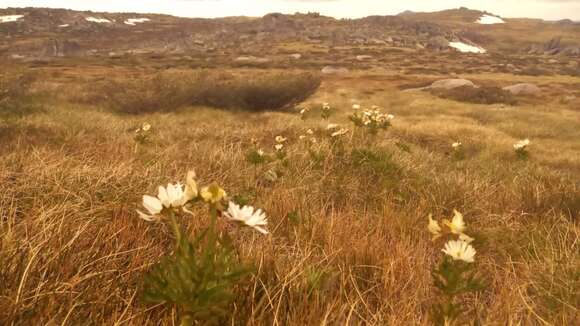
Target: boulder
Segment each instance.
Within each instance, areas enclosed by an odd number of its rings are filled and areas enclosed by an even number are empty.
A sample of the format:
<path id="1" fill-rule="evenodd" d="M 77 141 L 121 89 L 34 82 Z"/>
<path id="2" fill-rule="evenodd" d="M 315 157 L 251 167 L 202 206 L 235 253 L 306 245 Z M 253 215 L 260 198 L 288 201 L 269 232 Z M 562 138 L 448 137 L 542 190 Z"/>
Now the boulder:
<path id="1" fill-rule="evenodd" d="M 440 36 L 436 36 L 429 39 L 427 43 L 427 47 L 431 49 L 438 50 L 444 50 L 449 48 L 449 41 L 444 37 Z"/>
<path id="2" fill-rule="evenodd" d="M 515 95 L 537 95 L 541 93 L 541 90 L 537 85 L 529 83 L 519 83 L 521 84 L 517 84 L 505 87 L 503 89 Z"/>
<path id="3" fill-rule="evenodd" d="M 452 89 L 464 86 L 475 87 L 475 85 L 472 81 L 464 79 L 442 79 L 444 80 L 439 80 L 432 83 L 430 87 L 430 88 L 437 89 Z"/>
<path id="4" fill-rule="evenodd" d="M 324 74 L 346 74 L 350 71 L 347 68 L 341 67 L 326 66 L 320 71 Z"/>

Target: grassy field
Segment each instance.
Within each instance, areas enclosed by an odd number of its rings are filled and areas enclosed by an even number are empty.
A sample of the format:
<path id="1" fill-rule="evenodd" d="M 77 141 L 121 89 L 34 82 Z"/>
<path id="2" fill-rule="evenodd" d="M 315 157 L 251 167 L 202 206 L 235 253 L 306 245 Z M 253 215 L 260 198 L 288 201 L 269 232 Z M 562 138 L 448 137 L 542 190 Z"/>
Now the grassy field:
<path id="1" fill-rule="evenodd" d="M 45 70 L 34 86 L 44 93 L 42 110 L 18 117 L 7 116 L 0 123 L 0 324 L 45 325 L 171 325 L 178 322 L 178 311 L 171 305 L 150 305 L 140 299 L 144 273 L 174 246 L 171 233 L 163 223 L 149 223 L 138 218 L 142 194 L 154 194 L 158 185 L 183 179 L 187 171 L 194 168 L 201 183 L 217 182 L 230 194 L 243 196 L 268 214 L 270 235 L 265 236 L 220 222 L 217 229 L 232 236 L 239 259 L 256 267 L 253 273 L 235 288 L 235 298 L 223 325 L 430 325 L 429 311 L 438 296 L 430 273 L 442 258 L 442 240 L 432 241 L 427 226 L 429 213 L 438 219 L 452 217 L 454 208 L 463 213 L 477 253 L 475 267 L 488 286 L 483 291 L 460 298 L 467 312 L 461 322 L 476 325 L 572 325 L 580 322 L 580 257 L 579 253 L 580 177 L 580 107 L 577 102 L 564 103 L 561 98 L 577 89 L 580 78 L 557 76 L 539 77 L 486 74 L 468 75 L 475 82 L 503 86 L 523 80 L 538 83 L 545 91 L 540 98 L 521 98 L 516 106 L 469 104 L 442 99 L 422 91 L 402 91 L 400 86 L 432 80 L 438 76 L 396 75 L 370 71 L 339 77 L 325 77 L 319 89 L 303 103 L 313 109 L 302 119 L 296 110 L 254 112 L 216 109 L 200 105 L 173 112 L 130 115 L 115 113 L 89 95 L 94 80 L 131 74 L 139 77 L 140 70 L 71 67 L 58 74 Z M 347 120 L 354 103 L 367 107 L 377 105 L 395 116 L 390 129 L 370 138 Z M 275 136 L 288 137 L 286 163 L 274 161 L 255 167 L 245 159 L 254 139 L 266 153 L 274 153 Z M 193 216 L 180 220 L 191 236 L 207 225 L 203 209 L 197 209 Z M 325 128 L 331 121 L 349 129 L 337 151 Z M 134 130 L 147 121 L 152 127 L 149 143 L 136 145 Z M 531 139 L 528 160 L 518 159 L 511 145 L 524 138 Z M 316 160 L 307 151 L 309 146 L 298 137 L 311 128 L 318 141 Z M 330 119 L 322 120 L 319 109 L 324 101 L 332 106 Z M 464 157 L 453 155 L 452 142 L 463 142 Z M 269 170 L 277 171 L 277 181 L 266 181 L 262 175 Z"/>

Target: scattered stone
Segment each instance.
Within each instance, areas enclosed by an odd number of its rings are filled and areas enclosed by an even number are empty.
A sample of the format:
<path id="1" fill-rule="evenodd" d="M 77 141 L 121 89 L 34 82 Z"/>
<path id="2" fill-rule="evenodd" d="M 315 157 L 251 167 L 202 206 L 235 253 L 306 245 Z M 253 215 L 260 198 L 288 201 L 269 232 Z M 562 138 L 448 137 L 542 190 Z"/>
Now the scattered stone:
<path id="1" fill-rule="evenodd" d="M 515 95 L 537 95 L 542 92 L 541 91 L 541 90 L 537 85 L 529 83 L 519 83 L 521 84 L 517 84 L 505 87 L 503 89 Z"/>
<path id="2" fill-rule="evenodd" d="M 265 63 L 270 62 L 270 59 L 266 58 L 259 58 L 252 56 L 240 56 L 235 59 L 235 62 L 246 63 Z"/>
<path id="3" fill-rule="evenodd" d="M 369 60 L 373 58 L 373 56 L 369 55 L 357 55 L 356 58 L 357 61 L 364 61 Z"/>
<path id="4" fill-rule="evenodd" d="M 326 66 L 320 71 L 324 74 L 345 74 L 349 73 L 349 70 L 347 68 L 341 67 Z"/>
<path id="5" fill-rule="evenodd" d="M 430 87 L 430 88 L 439 89 L 452 89 L 464 86 L 475 87 L 475 85 L 472 81 L 464 79 L 442 79 L 444 80 L 439 80 L 432 83 Z"/>
<path id="6" fill-rule="evenodd" d="M 567 95 L 562 98 L 562 103 L 567 104 L 573 102 L 577 99 L 577 97 L 573 95 Z"/>

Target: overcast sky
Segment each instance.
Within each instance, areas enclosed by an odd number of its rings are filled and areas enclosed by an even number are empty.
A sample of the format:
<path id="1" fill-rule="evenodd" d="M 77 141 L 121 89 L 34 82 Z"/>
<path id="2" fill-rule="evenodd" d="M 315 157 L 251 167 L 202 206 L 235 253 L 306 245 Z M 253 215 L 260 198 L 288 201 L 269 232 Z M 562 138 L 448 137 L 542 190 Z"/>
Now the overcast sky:
<path id="1" fill-rule="evenodd" d="M 361 17 L 371 15 L 380 15 L 395 14 L 405 10 L 420 11 L 432 11 L 459 7 L 464 6 L 474 9 L 485 10 L 506 17 L 529 17 L 549 19 L 553 20 L 566 18 L 580 20 L 580 0 L 404 0 L 255 0 L 0 0 L 0 7 L 45 7 L 100 11 L 119 12 L 163 13 L 180 16 L 195 17 L 216 17 L 241 15 L 252 16 L 260 16 L 270 12 L 279 12 L 288 13 L 314 11 L 339 18 L 344 17 Z"/>

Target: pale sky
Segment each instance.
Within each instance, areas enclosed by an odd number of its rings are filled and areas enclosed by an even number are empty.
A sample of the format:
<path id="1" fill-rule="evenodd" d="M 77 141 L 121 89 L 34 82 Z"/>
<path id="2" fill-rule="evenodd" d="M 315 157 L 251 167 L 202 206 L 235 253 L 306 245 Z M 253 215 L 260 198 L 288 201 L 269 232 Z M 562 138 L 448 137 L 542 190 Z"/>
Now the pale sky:
<path id="1" fill-rule="evenodd" d="M 245 15 L 246 16 L 261 16 L 267 13 L 276 12 L 289 13 L 314 11 L 339 18 L 346 17 L 356 18 L 372 15 L 389 15 L 396 14 L 405 10 L 420 11 L 433 11 L 464 6 L 473 9 L 485 10 L 506 17 L 519 17 L 542 18 L 552 20 L 568 18 L 575 20 L 580 20 L 580 0 L 404 0 L 255 0 L 0 0 L 0 8 L 7 7 L 45 7 L 114 12 L 164 13 L 178 16 L 191 17 L 216 17 Z"/>

